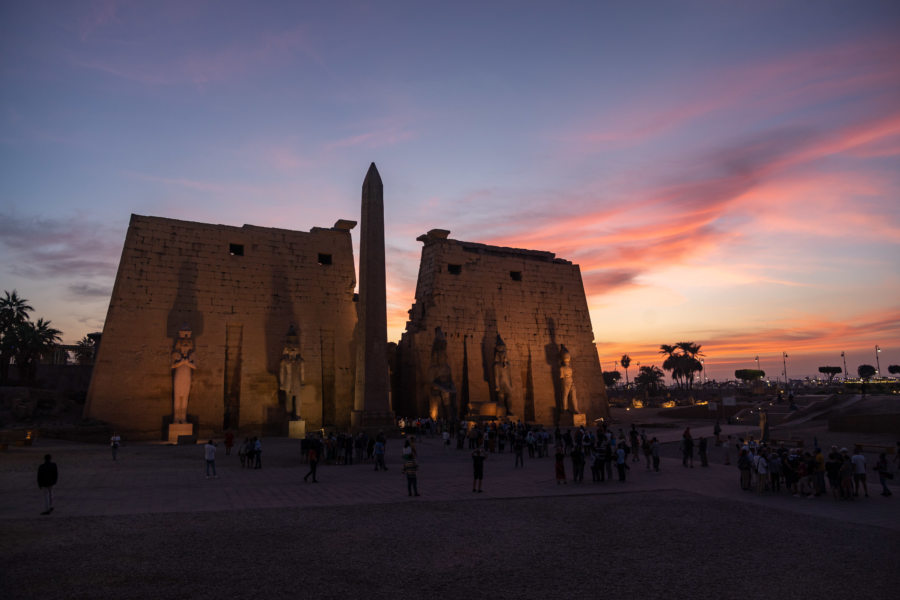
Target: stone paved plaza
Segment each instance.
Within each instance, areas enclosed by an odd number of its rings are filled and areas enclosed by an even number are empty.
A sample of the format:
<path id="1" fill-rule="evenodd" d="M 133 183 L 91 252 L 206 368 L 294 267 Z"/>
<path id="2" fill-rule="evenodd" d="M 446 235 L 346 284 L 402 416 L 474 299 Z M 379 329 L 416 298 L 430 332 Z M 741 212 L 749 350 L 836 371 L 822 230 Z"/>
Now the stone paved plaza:
<path id="1" fill-rule="evenodd" d="M 490 455 L 485 467 L 484 494 L 472 494 L 469 452 L 443 449 L 436 437 L 419 441 L 421 498 L 409 498 L 400 468 L 400 440 L 388 441 L 388 472 L 375 472 L 371 464 L 319 467 L 319 484 L 303 483 L 306 468 L 299 459 L 299 441 L 265 439 L 262 470 L 241 470 L 237 455 L 225 456 L 221 442 L 217 462 L 219 479 L 206 480 L 202 447 L 127 443 L 114 463 L 106 447 L 44 440 L 0 454 L 0 587 L 4 598 L 116 598 L 310 597 L 437 597 L 479 594 L 503 598 L 542 598 L 569 595 L 641 594 L 647 597 L 839 597 L 888 598 L 900 583 L 896 562 L 900 545 L 896 498 L 882 498 L 870 476 L 870 498 L 849 502 L 741 492 L 736 467 L 683 468 L 678 460 L 663 458 L 661 473 L 646 472 L 642 463 L 633 463 L 628 482 L 591 483 L 556 485 L 551 458 L 528 460 L 524 469 L 514 469 L 512 453 Z M 48 451 L 61 470 L 53 515 L 39 516 L 43 499 L 36 485 L 36 467 Z"/>

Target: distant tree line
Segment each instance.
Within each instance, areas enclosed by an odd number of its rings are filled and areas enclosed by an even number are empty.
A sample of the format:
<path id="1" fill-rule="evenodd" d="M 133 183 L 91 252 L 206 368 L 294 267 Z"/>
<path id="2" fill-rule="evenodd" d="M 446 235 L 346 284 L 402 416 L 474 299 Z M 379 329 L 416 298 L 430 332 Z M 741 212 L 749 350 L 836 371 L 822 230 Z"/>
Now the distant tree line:
<path id="1" fill-rule="evenodd" d="M 10 364 L 14 358 L 19 374 L 19 378 L 28 383 L 33 383 L 36 378 L 36 368 L 39 360 L 51 352 L 60 341 L 61 332 L 51 326 L 51 322 L 42 318 L 32 321 L 29 314 L 34 310 L 26 299 L 19 296 L 15 289 L 11 292 L 5 291 L 3 297 L 0 297 L 0 384 L 8 382 Z"/>
<path id="2" fill-rule="evenodd" d="M 703 363 L 697 358 L 702 356 L 701 345 L 690 342 L 679 342 L 675 344 L 661 344 L 660 353 L 666 357 L 663 363 L 663 369 L 669 372 L 677 387 L 691 390 L 697 373 L 703 372 Z M 655 366 L 641 366 L 638 374 L 634 379 L 635 387 L 647 391 L 655 391 L 664 386 L 664 372 Z M 754 369 L 739 369 L 734 372 L 735 378 L 745 383 L 763 379 L 766 375 L 764 370 Z M 610 388 L 616 387 L 622 378 L 622 374 L 617 370 L 603 372 L 604 384 Z M 844 371 L 840 366 L 820 366 L 817 371 L 828 376 L 828 380 L 831 384 L 835 377 Z M 860 378 L 867 380 L 872 378 L 876 373 L 875 367 L 868 365 L 860 365 L 857 370 Z M 631 363 L 629 355 L 623 354 L 619 362 L 625 370 L 626 387 L 629 384 L 627 370 Z M 889 365 L 888 372 L 892 374 L 900 374 L 900 365 Z"/>

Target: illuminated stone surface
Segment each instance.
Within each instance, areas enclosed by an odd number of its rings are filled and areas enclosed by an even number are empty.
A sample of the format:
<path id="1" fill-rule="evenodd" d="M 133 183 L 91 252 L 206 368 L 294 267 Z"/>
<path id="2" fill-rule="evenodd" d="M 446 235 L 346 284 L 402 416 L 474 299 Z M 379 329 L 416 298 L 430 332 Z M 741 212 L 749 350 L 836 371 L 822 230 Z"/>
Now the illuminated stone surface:
<path id="1" fill-rule="evenodd" d="M 561 345 L 569 349 L 578 393 L 578 410 L 586 414 L 587 422 L 608 415 L 608 405 L 579 267 L 548 252 L 498 247 L 450 239 L 448 230 L 433 230 L 417 238 L 424 243 L 414 303 L 399 347 L 403 406 L 394 407 L 401 414 L 414 415 L 427 413 L 433 380 L 428 372 L 435 328 L 440 327 L 447 340 L 446 352 L 457 390 L 457 409 L 466 404 L 470 414 L 504 416 L 506 405 L 514 417 L 535 423 L 572 425 L 575 407 L 563 400 Z M 509 384 L 498 393 L 494 366 L 498 334 L 505 345 Z"/>
<path id="2" fill-rule="evenodd" d="M 357 317 L 353 297 L 355 278 L 350 232 L 353 222 L 340 220 L 335 228 L 314 228 L 308 232 L 251 226 L 235 227 L 133 215 L 128 229 L 85 409 L 86 416 L 108 422 L 131 438 L 161 438 L 172 413 L 173 382 L 170 357 L 174 341 L 183 322 L 191 325 L 199 365 L 193 374 L 187 418 L 198 425 L 201 438 L 228 427 L 285 435 L 287 415 L 279 397 L 278 373 L 286 332 L 292 323 L 298 330 L 306 373 L 300 404 L 309 426 L 318 429 L 324 422 L 348 428 L 352 401 L 353 354 L 350 342 Z"/>
<path id="3" fill-rule="evenodd" d="M 366 175 L 362 188 L 360 242 L 360 275 L 356 353 L 356 379 L 354 408 L 352 419 L 354 430 L 376 426 L 388 427 L 393 425 L 393 416 L 391 404 L 387 350 L 388 346 L 387 328 L 385 263 L 383 183 L 373 162 Z"/>

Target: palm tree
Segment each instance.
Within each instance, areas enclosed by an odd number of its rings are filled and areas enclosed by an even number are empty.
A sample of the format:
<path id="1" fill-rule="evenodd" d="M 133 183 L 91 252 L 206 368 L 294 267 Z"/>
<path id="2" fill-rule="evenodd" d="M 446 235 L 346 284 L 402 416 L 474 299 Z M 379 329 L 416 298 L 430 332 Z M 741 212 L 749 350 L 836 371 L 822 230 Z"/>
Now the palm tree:
<path id="1" fill-rule="evenodd" d="M 61 339 L 61 331 L 50 326 L 50 322 L 41 318 L 35 323 L 28 321 L 18 325 L 16 335 L 18 344 L 16 359 L 20 374 L 27 382 L 31 383 L 35 381 L 37 363 L 40 358 L 50 352 Z"/>
<path id="2" fill-rule="evenodd" d="M 697 357 L 702 356 L 701 345 L 690 342 L 679 342 L 672 345 L 663 343 L 660 347 L 660 354 L 667 356 L 662 365 L 664 370 L 670 371 L 673 381 L 681 388 L 688 389 L 692 387 L 695 373 L 702 371 L 703 366 Z"/>
<path id="3" fill-rule="evenodd" d="M 77 343 L 77 348 L 75 352 L 78 364 L 85 365 L 90 364 L 93 362 L 95 347 L 95 342 L 86 335 Z"/>
<path id="4" fill-rule="evenodd" d="M 646 390 L 650 393 L 655 393 L 663 385 L 664 372 L 654 365 L 650 366 L 641 366 L 639 372 L 635 379 L 635 384 L 639 387 Z"/>
<path id="5" fill-rule="evenodd" d="M 4 296 L 0 298 L 0 337 L 0 375 L 0 383 L 7 381 L 10 361 L 17 351 L 17 331 L 20 325 L 28 321 L 29 314 L 34 308 L 27 304 L 27 300 L 18 296 L 17 291 L 13 289 L 12 293 L 4 290 Z"/>
<path id="6" fill-rule="evenodd" d="M 690 342 L 679 342 L 674 346 L 678 349 L 681 350 L 683 354 L 696 358 L 698 356 L 704 356 L 700 349 L 701 345 Z"/>
<path id="7" fill-rule="evenodd" d="M 616 384 L 621 378 L 621 374 L 617 371 L 606 371 L 602 373 L 602 374 L 606 387 L 610 388 L 614 388 Z"/>
<path id="8" fill-rule="evenodd" d="M 695 373 L 702 371 L 703 366 L 697 357 L 702 356 L 701 345 L 690 342 L 679 342 L 675 345 L 682 353 L 685 358 L 681 365 L 686 382 L 688 388 L 692 388 Z"/>
<path id="9" fill-rule="evenodd" d="M 677 361 L 677 346 L 668 344 L 661 344 L 659 353 L 662 355 L 667 356 L 662 365 L 664 370 L 671 371 L 671 375 L 674 382 L 680 387 L 681 372 Z"/>
<path id="10" fill-rule="evenodd" d="M 628 368 L 631 363 L 631 358 L 627 354 L 623 354 L 620 360 L 620 364 L 625 370 L 626 384 L 626 388 L 629 384 L 628 377 Z"/>

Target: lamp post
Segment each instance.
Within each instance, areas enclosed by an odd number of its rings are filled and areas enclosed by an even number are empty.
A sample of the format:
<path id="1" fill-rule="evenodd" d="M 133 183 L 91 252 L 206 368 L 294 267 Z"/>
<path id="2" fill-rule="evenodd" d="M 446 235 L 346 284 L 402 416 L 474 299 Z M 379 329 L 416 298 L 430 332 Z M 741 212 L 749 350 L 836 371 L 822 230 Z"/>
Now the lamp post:
<path id="1" fill-rule="evenodd" d="M 843 361 L 844 375 L 843 380 L 844 378 L 844 382 L 846 382 L 848 378 L 847 367 L 846 362 L 845 353 L 843 350 L 841 353 L 841 357 Z"/>
<path id="2" fill-rule="evenodd" d="M 705 376 L 705 361 L 706 360 L 702 359 L 700 360 L 701 364 L 701 385 L 705 384 L 706 379 Z"/>
<path id="3" fill-rule="evenodd" d="M 618 364 L 618 360 L 615 360 L 614 363 L 614 371 L 617 371 Z"/>
<path id="4" fill-rule="evenodd" d="M 760 371 L 761 371 L 759 358 L 758 354 L 755 358 L 757 365 L 757 370 Z"/>
<path id="5" fill-rule="evenodd" d="M 785 385 L 787 388 L 788 384 L 788 378 L 786 370 L 786 358 L 788 358 L 787 352 L 783 352 L 783 364 L 784 370 L 783 372 L 785 381 Z"/>
<path id="6" fill-rule="evenodd" d="M 876 376 L 880 376 L 880 364 L 879 357 L 881 350 L 879 346 L 875 344 L 876 369 Z"/>

